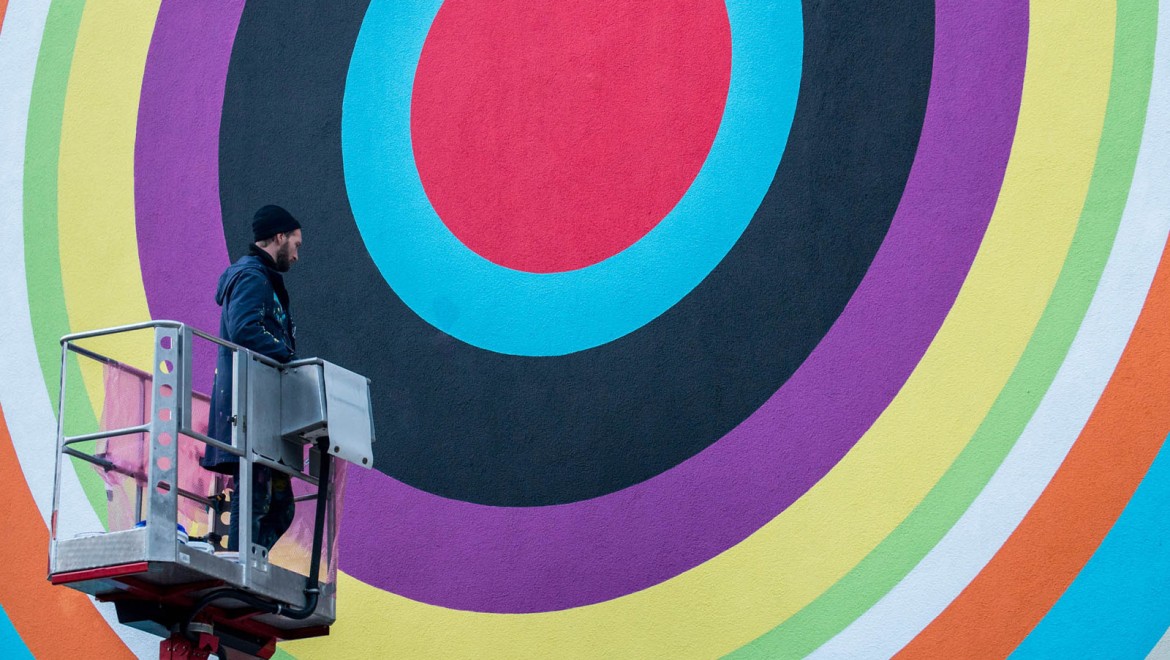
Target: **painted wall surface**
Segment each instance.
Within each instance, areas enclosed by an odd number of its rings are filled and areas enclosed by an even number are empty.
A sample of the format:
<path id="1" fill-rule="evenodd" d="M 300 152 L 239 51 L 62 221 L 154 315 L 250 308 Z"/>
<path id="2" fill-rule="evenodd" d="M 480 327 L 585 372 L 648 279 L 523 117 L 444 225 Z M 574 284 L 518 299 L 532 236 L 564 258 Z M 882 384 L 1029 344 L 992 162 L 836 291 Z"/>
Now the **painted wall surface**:
<path id="1" fill-rule="evenodd" d="M 371 376 L 377 421 L 376 470 L 350 470 L 340 542 L 339 620 L 326 638 L 280 644 L 282 657 L 597 657 L 1170 657 L 1170 129 L 1170 3 L 1153 0 L 914 0 L 901 2 L 761 0 L 367 0 L 304 2 L 149 0 L 0 0 L 0 462 L 5 560 L 0 563 L 0 643 L 7 657 L 154 656 L 159 640 L 118 625 L 111 608 L 45 581 L 61 334 L 155 318 L 216 329 L 215 278 L 248 245 L 251 213 L 266 202 L 286 206 L 305 226 L 301 260 L 288 276 L 301 350 Z M 81 472 L 65 471 L 63 511 L 92 519 L 97 503 Z M 102 402 L 83 394 L 69 403 L 99 416 Z"/>

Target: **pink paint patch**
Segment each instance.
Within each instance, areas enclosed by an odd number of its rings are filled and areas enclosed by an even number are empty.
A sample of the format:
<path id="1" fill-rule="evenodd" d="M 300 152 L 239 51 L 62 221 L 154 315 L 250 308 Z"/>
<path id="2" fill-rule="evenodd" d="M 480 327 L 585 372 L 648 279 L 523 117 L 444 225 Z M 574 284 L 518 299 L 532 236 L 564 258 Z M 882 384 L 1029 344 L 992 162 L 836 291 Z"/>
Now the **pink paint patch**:
<path id="1" fill-rule="evenodd" d="M 438 12 L 422 51 L 414 83 L 411 123 L 415 160 L 427 195 L 443 222 L 468 248 L 499 265 L 531 272 L 557 272 L 585 267 L 622 251 L 650 231 L 679 201 L 699 171 L 711 147 L 722 116 L 730 79 L 731 37 L 725 5 L 715 0 L 678 0 L 599 2 L 592 0 L 497 0 L 490 2 L 447 0 Z"/>

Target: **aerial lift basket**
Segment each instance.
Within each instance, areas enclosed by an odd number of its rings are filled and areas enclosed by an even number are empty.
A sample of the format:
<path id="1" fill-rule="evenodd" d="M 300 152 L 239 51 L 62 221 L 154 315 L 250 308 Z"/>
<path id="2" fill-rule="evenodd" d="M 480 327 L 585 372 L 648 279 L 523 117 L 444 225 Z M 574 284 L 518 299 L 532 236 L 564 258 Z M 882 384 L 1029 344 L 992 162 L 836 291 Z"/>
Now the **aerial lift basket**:
<path id="1" fill-rule="evenodd" d="M 282 364 L 176 321 L 156 321 L 69 335 L 63 338 L 48 579 L 116 605 L 120 622 L 165 637 L 160 649 L 165 658 L 200 658 L 222 647 L 246 656 L 271 657 L 277 640 L 326 635 L 336 616 L 336 542 L 347 462 L 371 468 L 374 437 L 368 379 L 315 357 Z M 289 476 L 297 504 L 292 527 L 271 550 L 252 542 L 252 476 L 258 465 Z M 204 359 L 214 350 L 230 355 L 232 395 L 230 444 L 210 437 L 207 431 L 210 374 L 195 375 L 192 368 L 197 341 Z M 238 481 L 203 470 L 197 461 L 208 444 L 240 457 Z M 231 497 L 239 497 L 239 552 L 226 552 L 222 545 Z M 109 354 L 135 343 L 137 359 L 116 359 Z M 87 493 L 95 505 L 75 506 Z M 68 386 L 87 394 L 88 406 Z M 93 510 L 99 520 L 76 514 Z M 61 509 L 63 497 L 74 504 Z"/>

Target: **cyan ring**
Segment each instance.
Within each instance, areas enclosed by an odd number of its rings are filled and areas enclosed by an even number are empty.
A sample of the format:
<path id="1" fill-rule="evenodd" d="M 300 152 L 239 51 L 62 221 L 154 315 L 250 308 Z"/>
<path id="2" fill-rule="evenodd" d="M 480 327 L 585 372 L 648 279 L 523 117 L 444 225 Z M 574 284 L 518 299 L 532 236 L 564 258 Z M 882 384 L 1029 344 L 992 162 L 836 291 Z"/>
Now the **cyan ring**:
<path id="1" fill-rule="evenodd" d="M 726 256 L 753 216 L 774 177 L 791 127 L 801 75 L 803 28 L 800 1 L 785 0 L 773 3 L 731 0 L 726 3 L 731 28 L 732 62 L 729 89 L 723 116 L 709 155 L 685 195 L 658 225 L 627 249 L 590 267 L 560 273 L 530 273 L 499 266 L 471 251 L 441 222 L 425 194 L 414 159 L 410 128 L 411 91 L 422 47 L 442 0 L 404 3 L 391 0 L 373 0 L 361 26 L 349 68 L 343 104 L 342 149 L 347 191 L 364 244 L 385 280 L 406 305 L 433 326 L 469 344 L 500 353 L 531 356 L 564 355 L 610 342 L 643 326 L 681 300 Z"/>

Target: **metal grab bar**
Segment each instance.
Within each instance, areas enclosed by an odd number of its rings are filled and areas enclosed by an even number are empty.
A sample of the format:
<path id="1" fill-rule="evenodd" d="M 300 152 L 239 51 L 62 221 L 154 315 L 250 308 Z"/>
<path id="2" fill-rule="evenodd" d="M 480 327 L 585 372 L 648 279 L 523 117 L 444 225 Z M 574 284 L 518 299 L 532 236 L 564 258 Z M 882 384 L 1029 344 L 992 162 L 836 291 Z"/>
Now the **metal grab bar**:
<path id="1" fill-rule="evenodd" d="M 188 428 L 180 428 L 180 434 L 202 442 L 205 444 L 210 445 L 239 457 L 244 456 L 244 451 L 235 447 L 231 444 L 225 443 Z"/>
<path id="2" fill-rule="evenodd" d="M 69 448 L 62 451 L 63 453 L 98 466 L 106 470 L 127 476 L 142 484 L 146 484 L 148 480 L 147 475 L 141 472 L 135 472 L 122 467 L 110 461 Z M 212 499 L 192 492 L 182 488 L 178 488 L 179 495 L 213 508 L 216 504 Z"/>
<path id="3" fill-rule="evenodd" d="M 167 327 L 180 329 L 185 325 L 177 321 L 163 320 L 152 320 L 154 321 L 143 322 L 90 331 L 86 331 L 65 335 L 60 339 L 60 343 L 73 342 L 84 339 L 145 329 Z"/>
<path id="4" fill-rule="evenodd" d="M 319 480 L 309 474 L 278 462 L 269 459 L 253 452 L 253 463 L 262 465 L 302 480 L 314 486 L 319 486 Z"/>
<path id="5" fill-rule="evenodd" d="M 98 432 L 76 436 L 69 436 L 64 438 L 63 444 L 68 445 L 95 440 L 125 435 L 130 435 L 149 432 L 152 426 L 148 423 L 137 426 Z"/>
<path id="6" fill-rule="evenodd" d="M 97 330 L 87 331 L 65 335 L 59 340 L 62 345 L 75 343 L 82 340 L 122 333 L 154 328 L 173 328 L 178 330 L 182 333 L 188 330 L 194 335 L 230 349 L 243 353 L 263 363 L 276 368 L 286 368 L 284 364 L 243 347 L 178 321 L 165 320 L 150 321 Z M 110 359 L 95 353 L 97 359 L 108 360 Z M 69 350 L 77 350 L 81 347 L 71 346 Z M 79 349 L 85 351 L 88 349 Z"/>

